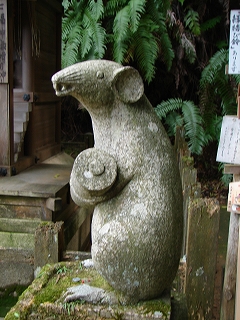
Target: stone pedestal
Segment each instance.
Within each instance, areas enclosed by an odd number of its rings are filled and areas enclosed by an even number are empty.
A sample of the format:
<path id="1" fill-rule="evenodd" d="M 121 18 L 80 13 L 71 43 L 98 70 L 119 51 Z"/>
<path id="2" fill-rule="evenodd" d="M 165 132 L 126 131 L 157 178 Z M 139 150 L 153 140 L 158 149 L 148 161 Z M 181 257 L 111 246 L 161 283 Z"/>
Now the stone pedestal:
<path id="1" fill-rule="evenodd" d="M 160 319 L 169 320 L 171 315 L 171 308 L 170 295 L 167 293 L 163 294 L 160 298 L 135 304 L 128 305 L 123 296 L 111 288 L 107 282 L 101 277 L 93 267 L 86 266 L 79 260 L 74 262 L 63 262 L 44 266 L 41 270 L 38 276 L 20 298 L 18 302 L 10 311 L 6 316 L 4 320 L 9 320 L 18 317 L 22 319 L 32 320 L 37 319 L 60 319 L 69 320 L 74 318 L 81 319 L 93 319 L 97 320 L 110 319 L 123 319 L 127 320 L 140 319 Z M 108 302 L 94 304 L 79 300 L 66 302 L 66 294 L 68 287 L 86 285 L 103 289 L 108 294 L 113 295 L 117 298 L 114 303 Z"/>

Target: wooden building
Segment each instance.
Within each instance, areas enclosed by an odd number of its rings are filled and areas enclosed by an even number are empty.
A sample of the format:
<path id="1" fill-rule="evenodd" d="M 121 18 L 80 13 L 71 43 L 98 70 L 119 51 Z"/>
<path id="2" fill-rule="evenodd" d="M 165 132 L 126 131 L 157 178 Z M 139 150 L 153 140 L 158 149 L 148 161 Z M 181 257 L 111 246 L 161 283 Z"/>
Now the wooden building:
<path id="1" fill-rule="evenodd" d="M 42 1 L 32 0 L 0 0 L 1 19 L 0 26 L 1 30 L 0 59 L 0 92 L 1 96 L 0 113 L 0 134 L 1 138 L 0 151 L 0 169 L 3 175 L 13 175 L 38 162 L 40 162 L 61 151 L 60 138 L 60 102 L 55 95 L 52 87 L 51 76 L 61 68 L 61 21 L 62 11 L 61 0 Z"/>
<path id="2" fill-rule="evenodd" d="M 34 263 L 35 229 L 42 221 L 55 222 L 64 221 L 64 249 L 68 248 L 76 250 L 83 249 L 89 240 L 90 227 L 90 219 L 87 211 L 77 207 L 72 201 L 69 190 L 69 178 L 73 162 L 72 158 L 61 152 L 61 108 L 60 101 L 56 96 L 51 83 L 51 78 L 54 73 L 61 69 L 61 36 L 62 0 L 0 0 L 0 287 L 9 285 L 13 283 L 27 284 L 33 279 Z"/>

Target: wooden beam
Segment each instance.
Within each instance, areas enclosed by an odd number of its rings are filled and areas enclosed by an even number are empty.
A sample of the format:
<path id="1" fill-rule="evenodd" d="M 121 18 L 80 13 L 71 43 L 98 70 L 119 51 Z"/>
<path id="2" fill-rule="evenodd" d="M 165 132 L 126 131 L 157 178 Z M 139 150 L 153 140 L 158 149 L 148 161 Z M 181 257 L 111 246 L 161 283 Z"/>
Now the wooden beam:
<path id="1" fill-rule="evenodd" d="M 239 235 L 239 216 L 235 212 L 231 212 L 230 215 L 228 242 L 226 260 L 224 280 L 223 289 L 222 301 L 221 306 L 221 313 L 220 320 L 232 320 L 236 319 L 235 316 L 236 291 L 237 264 L 238 249 Z M 240 175 L 234 174 L 233 178 L 234 182 L 240 181 Z M 239 165 L 238 168 L 239 171 Z"/>

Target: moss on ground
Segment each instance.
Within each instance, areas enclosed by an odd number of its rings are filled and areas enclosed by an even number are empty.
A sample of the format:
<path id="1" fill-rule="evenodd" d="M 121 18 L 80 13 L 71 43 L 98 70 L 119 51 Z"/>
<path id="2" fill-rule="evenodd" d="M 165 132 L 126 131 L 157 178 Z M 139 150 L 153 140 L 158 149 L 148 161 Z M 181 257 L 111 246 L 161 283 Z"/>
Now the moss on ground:
<path id="1" fill-rule="evenodd" d="M 4 288 L 0 288 L 0 317 L 4 317 L 6 314 L 11 308 L 18 300 L 18 298 L 26 288 L 26 286 L 15 285 Z"/>
<path id="2" fill-rule="evenodd" d="M 142 319 L 169 319 L 171 310 L 169 298 L 167 301 L 160 299 L 142 302 L 135 305 L 124 305 L 125 298 L 112 289 L 112 288 L 99 274 L 94 268 L 84 268 L 79 260 L 78 262 L 63 262 L 52 265 L 47 265 L 42 268 L 38 276 L 28 288 L 22 294 L 16 304 L 5 317 L 5 320 L 14 320 L 18 319 L 23 320 L 46 319 L 50 320 L 55 319 L 63 320 L 84 319 L 130 319 L 138 317 L 140 314 Z M 109 292 L 114 292 L 117 296 L 120 302 L 116 305 L 91 305 L 82 301 L 64 302 L 63 294 L 68 288 L 82 283 L 86 283 L 92 286 L 99 287 Z M 79 281 L 76 283 L 73 282 L 77 277 Z"/>

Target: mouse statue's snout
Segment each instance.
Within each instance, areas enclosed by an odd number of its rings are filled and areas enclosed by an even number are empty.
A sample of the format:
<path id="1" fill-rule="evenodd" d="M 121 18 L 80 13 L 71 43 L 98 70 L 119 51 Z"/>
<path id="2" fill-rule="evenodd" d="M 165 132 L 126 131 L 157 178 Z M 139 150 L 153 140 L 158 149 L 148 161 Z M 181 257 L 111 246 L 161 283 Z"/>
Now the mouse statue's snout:
<path id="1" fill-rule="evenodd" d="M 92 258 L 96 269 L 109 283 L 115 289 L 119 291 L 132 302 L 159 297 L 165 288 L 169 288 L 177 272 L 181 252 L 183 224 L 181 181 L 176 157 L 168 137 L 162 125 L 153 108 L 144 94 L 144 85 L 138 71 L 130 67 L 125 67 L 112 61 L 100 60 L 93 60 L 79 63 L 62 70 L 52 77 L 52 81 L 57 95 L 61 96 L 69 94 L 78 99 L 89 112 L 92 119 L 95 143 L 93 148 L 85 150 L 76 158 L 72 171 L 70 181 L 70 189 L 73 200 L 80 206 L 93 206 L 94 210 L 92 222 Z"/>

